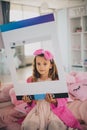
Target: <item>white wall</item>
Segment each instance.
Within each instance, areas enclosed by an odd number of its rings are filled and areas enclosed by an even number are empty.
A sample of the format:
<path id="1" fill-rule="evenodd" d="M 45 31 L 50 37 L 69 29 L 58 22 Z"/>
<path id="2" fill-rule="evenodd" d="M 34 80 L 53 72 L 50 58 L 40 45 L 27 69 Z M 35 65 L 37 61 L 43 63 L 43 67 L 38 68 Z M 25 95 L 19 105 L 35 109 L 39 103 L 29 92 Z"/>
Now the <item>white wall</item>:
<path id="1" fill-rule="evenodd" d="M 69 56 L 68 58 L 69 53 L 68 55 L 69 50 L 68 46 L 69 42 L 68 27 L 68 22 L 67 9 L 62 9 L 58 11 L 57 14 L 57 25 L 58 29 L 57 27 L 58 31 L 58 38 L 60 47 L 61 53 L 63 64 L 65 71 L 69 71 Z"/>

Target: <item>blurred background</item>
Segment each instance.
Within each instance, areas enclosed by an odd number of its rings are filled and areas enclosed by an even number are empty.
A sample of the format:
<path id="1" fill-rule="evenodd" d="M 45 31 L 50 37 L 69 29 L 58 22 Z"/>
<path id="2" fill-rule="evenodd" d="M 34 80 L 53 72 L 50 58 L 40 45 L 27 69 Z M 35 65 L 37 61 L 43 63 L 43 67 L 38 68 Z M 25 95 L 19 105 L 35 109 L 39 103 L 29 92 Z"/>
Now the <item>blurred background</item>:
<path id="1" fill-rule="evenodd" d="M 0 25 L 21 20 L 35 17 L 46 14 L 52 13 L 54 14 L 57 28 L 57 33 L 59 44 L 58 42 L 61 51 L 62 61 L 64 69 L 65 72 L 68 73 L 72 71 L 87 71 L 87 0 L 19 0 L 21 1 L 15 0 L 0 0 Z M 25 79 L 32 74 L 32 67 L 33 57 L 32 52 L 37 49 L 42 47 L 43 42 L 44 43 L 50 43 L 50 40 L 49 40 L 42 42 L 43 41 L 36 42 L 36 46 L 33 44 L 29 44 L 18 46 L 14 48 L 12 48 L 12 52 L 13 54 L 15 67 L 17 71 L 18 78 L 22 80 L 22 79 L 26 80 Z M 7 62 L 7 58 L 2 38 L 0 32 L 0 82 L 4 83 L 11 82 L 12 82 L 11 77 L 11 76 Z"/>

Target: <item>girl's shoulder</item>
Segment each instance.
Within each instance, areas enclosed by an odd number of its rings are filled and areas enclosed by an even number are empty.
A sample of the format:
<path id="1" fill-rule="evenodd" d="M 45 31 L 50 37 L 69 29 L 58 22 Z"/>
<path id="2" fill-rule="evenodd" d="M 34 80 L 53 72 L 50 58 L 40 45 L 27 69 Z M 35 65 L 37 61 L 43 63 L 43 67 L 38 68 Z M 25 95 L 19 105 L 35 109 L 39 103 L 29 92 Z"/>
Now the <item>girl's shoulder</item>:
<path id="1" fill-rule="evenodd" d="M 30 77 L 28 77 L 26 81 L 28 82 L 26 83 L 33 82 L 33 79 L 31 75 Z"/>

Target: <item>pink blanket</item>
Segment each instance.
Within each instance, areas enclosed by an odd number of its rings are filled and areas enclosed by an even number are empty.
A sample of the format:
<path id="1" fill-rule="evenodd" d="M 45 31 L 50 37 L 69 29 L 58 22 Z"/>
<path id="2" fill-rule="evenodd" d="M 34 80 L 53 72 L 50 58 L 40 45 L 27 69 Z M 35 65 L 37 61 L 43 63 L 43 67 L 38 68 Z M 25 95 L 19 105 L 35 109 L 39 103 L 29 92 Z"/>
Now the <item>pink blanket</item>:
<path id="1" fill-rule="evenodd" d="M 20 123 L 19 125 L 17 121 L 20 119 L 20 118 L 26 116 L 24 114 L 14 110 L 14 106 L 13 105 L 9 105 L 9 106 L 2 108 L 0 108 L 0 117 L 5 125 L 6 127 L 5 126 L 6 130 L 21 130 L 21 128 Z M 4 130 L 3 128 L 2 130 Z"/>
<path id="2" fill-rule="evenodd" d="M 66 79 L 69 92 L 74 98 L 74 99 L 78 99 L 82 101 L 83 101 L 87 100 L 87 72 L 83 72 L 75 73 L 77 72 L 73 72 L 69 74 L 67 74 Z"/>
<path id="3" fill-rule="evenodd" d="M 79 121 L 80 122 L 83 129 L 83 130 L 87 130 L 87 93 L 86 95 L 87 91 L 87 74 L 86 72 L 82 73 L 81 72 L 77 73 L 76 72 L 72 72 L 72 73 L 67 74 L 67 83 L 69 91 L 70 94 L 73 100 L 69 100 L 69 103 L 68 101 L 67 106 L 74 115 Z M 22 113 L 15 110 L 14 109 L 14 105 L 9 105 L 9 106 L 2 108 L 0 108 L 0 116 L 3 122 L 3 127 L 5 122 L 6 130 L 21 130 L 21 128 L 20 123 L 19 125 L 17 121 L 22 117 L 25 117 L 25 114 Z M 9 90 L 14 87 L 13 86 L 12 84 L 8 85 L 1 90 L 3 91 L 0 91 L 0 102 L 6 102 L 12 100 L 10 99 Z"/>

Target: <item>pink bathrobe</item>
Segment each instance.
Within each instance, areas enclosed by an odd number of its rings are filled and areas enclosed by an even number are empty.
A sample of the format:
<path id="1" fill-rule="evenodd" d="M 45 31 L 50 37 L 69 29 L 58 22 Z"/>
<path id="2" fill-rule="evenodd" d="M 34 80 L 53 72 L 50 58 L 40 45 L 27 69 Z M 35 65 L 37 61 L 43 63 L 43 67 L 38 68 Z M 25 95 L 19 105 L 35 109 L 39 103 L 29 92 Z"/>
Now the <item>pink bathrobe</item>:
<path id="1" fill-rule="evenodd" d="M 47 127 L 48 123 L 52 120 L 54 120 L 61 123 L 62 122 L 67 126 L 73 128 L 77 128 L 78 130 L 82 130 L 82 129 L 79 122 L 74 116 L 71 111 L 67 108 L 66 104 L 67 102 L 67 98 L 58 98 L 57 101 L 58 101 L 58 105 L 57 107 L 53 104 L 48 103 L 46 100 L 40 100 L 36 103 L 38 104 L 35 104 L 34 100 L 31 106 L 28 106 L 29 110 L 28 111 L 27 109 L 28 113 L 26 117 L 23 122 L 23 125 L 26 124 L 28 125 L 29 123 L 29 121 L 35 121 L 36 119 L 36 124 L 37 122 L 40 126 L 40 129 L 44 129 L 44 127 Z M 30 82 L 32 82 L 32 78 L 28 78 L 27 80 L 28 84 Z M 19 109 L 20 104 L 18 105 L 16 105 L 16 110 L 18 106 Z M 18 102 L 20 101 L 16 101 Z M 15 103 L 17 104 L 19 103 Z"/>

